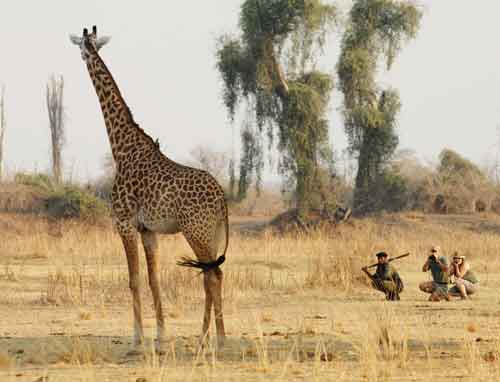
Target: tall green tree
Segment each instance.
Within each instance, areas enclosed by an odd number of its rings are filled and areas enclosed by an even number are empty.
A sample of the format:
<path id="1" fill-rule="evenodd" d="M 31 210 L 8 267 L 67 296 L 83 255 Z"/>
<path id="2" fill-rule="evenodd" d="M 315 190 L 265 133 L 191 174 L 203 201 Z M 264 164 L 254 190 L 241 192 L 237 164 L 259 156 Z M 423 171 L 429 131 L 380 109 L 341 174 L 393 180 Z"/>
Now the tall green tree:
<path id="1" fill-rule="evenodd" d="M 414 38 L 419 28 L 421 17 L 421 13 L 414 3 L 398 0 L 355 0 L 351 9 L 342 43 L 342 49 L 337 68 L 341 89 L 344 95 L 343 117 L 350 151 L 358 157 L 358 170 L 355 182 L 354 201 L 354 212 L 363 213 L 374 211 L 378 204 L 375 199 L 379 193 L 373 191 L 382 184 L 384 166 L 392 156 L 398 144 L 398 137 L 396 133 L 397 115 L 401 106 L 398 92 L 393 89 L 382 89 L 376 82 L 376 74 L 380 63 L 385 62 L 388 71 L 406 40 Z"/>
<path id="2" fill-rule="evenodd" d="M 327 34 L 332 31 L 336 18 L 336 8 L 319 0 L 245 0 L 241 7 L 239 24 L 241 32 L 239 37 L 222 36 L 217 54 L 217 66 L 223 81 L 223 100 L 233 120 L 238 105 L 242 102 L 246 104 L 248 117 L 242 132 L 242 152 L 239 171 L 238 196 L 243 199 L 254 176 L 258 186 L 263 166 L 264 140 L 268 139 L 271 146 L 277 140 L 277 147 L 280 154 L 278 164 L 280 174 L 284 176 L 286 183 L 294 189 L 299 213 L 303 216 L 310 207 L 318 170 L 324 162 L 331 161 L 331 150 L 328 142 L 329 128 L 326 113 L 333 82 L 331 75 L 315 70 L 315 60 L 324 45 Z"/>

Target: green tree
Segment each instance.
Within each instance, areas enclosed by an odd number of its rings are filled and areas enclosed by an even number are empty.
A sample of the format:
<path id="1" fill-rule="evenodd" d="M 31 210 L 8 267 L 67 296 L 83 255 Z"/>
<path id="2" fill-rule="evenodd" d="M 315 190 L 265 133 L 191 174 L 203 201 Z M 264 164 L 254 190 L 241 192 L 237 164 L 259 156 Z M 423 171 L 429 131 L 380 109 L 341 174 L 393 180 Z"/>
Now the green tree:
<path id="1" fill-rule="evenodd" d="M 240 18 L 241 35 L 237 38 L 226 36 L 221 37 L 217 57 L 217 66 L 223 81 L 223 99 L 232 120 L 240 102 L 246 103 L 248 119 L 242 131 L 242 150 L 239 173 L 238 198 L 244 197 L 254 175 L 259 186 L 263 162 L 264 139 L 268 139 L 271 146 L 277 137 L 277 147 L 280 154 L 278 168 L 286 183 L 294 189 L 299 214 L 304 215 L 311 206 L 311 200 L 316 188 L 318 168 L 331 161 L 331 149 L 328 142 L 328 122 L 325 115 L 333 83 L 331 75 L 315 70 L 315 59 L 324 45 L 327 34 L 331 31 L 336 19 L 336 7 L 322 3 L 321 0 L 247 0 L 242 3 Z"/>
<path id="2" fill-rule="evenodd" d="M 388 70 L 402 47 L 404 41 L 415 37 L 420 25 L 421 13 L 414 4 L 405 1 L 391 0 L 355 0 L 350 13 L 342 43 L 342 49 L 337 68 L 341 89 L 344 95 L 344 104 L 343 113 L 350 151 L 358 156 L 358 170 L 355 182 L 354 201 L 354 211 L 360 213 L 374 211 L 380 203 L 376 200 L 378 193 L 374 189 L 384 176 L 384 166 L 390 159 L 398 145 L 398 138 L 395 131 L 397 114 L 401 106 L 398 94 L 394 89 L 381 89 L 375 81 L 379 62 L 384 59 Z"/>

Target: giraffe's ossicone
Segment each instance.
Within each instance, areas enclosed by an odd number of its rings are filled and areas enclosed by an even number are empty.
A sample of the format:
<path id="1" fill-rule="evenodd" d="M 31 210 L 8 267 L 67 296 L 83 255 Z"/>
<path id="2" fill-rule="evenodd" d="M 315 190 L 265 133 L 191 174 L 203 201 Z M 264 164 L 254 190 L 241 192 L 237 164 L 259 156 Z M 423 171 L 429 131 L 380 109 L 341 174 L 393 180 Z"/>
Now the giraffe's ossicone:
<path id="1" fill-rule="evenodd" d="M 114 220 L 125 249 L 129 272 L 130 287 L 133 299 L 136 346 L 143 342 L 143 332 L 140 293 L 137 233 L 141 235 L 147 261 L 149 281 L 156 311 L 159 345 L 164 339 L 165 331 L 158 272 L 158 256 L 157 233 L 170 234 L 182 232 L 195 254 L 197 259 L 184 259 L 177 264 L 202 269 L 204 278 L 205 304 L 202 338 L 206 336 L 209 327 L 212 305 L 214 309 L 217 334 L 221 341 L 225 335 L 222 308 L 222 272 L 219 267 L 224 262 L 228 244 L 228 211 L 223 189 L 213 177 L 205 171 L 181 165 L 167 158 L 160 150 L 158 144 L 137 125 L 111 74 L 98 53 L 99 49 L 109 41 L 108 37 L 97 38 L 97 30 L 94 26 L 91 34 L 84 28 L 82 37 L 71 35 L 71 41 L 79 46 L 100 103 L 116 167 L 116 173 L 111 198 Z M 218 252 L 224 242 L 223 254 L 217 259 Z"/>

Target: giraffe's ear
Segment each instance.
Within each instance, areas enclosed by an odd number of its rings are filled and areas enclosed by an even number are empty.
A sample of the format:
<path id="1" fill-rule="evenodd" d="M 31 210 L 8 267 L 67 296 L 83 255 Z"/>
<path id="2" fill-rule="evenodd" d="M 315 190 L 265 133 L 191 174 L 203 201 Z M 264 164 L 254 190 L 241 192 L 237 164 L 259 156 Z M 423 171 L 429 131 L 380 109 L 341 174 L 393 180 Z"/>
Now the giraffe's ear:
<path id="1" fill-rule="evenodd" d="M 111 38 L 110 36 L 101 36 L 103 37 L 99 37 L 96 42 L 96 50 L 99 51 L 102 46 L 103 46 L 109 42 Z"/>
<path id="2" fill-rule="evenodd" d="M 71 42 L 78 46 L 81 46 L 82 38 L 73 34 L 72 33 L 69 37 Z"/>

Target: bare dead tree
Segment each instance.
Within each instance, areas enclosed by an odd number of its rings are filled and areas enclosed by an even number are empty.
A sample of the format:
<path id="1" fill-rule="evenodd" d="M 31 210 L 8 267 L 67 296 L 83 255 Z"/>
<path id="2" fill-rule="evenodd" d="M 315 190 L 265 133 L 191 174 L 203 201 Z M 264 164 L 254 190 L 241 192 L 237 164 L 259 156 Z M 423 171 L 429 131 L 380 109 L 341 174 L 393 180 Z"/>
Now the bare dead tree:
<path id="1" fill-rule="evenodd" d="M 46 97 L 49 120 L 49 126 L 51 134 L 51 146 L 52 166 L 53 176 L 56 183 L 60 183 L 62 179 L 62 150 L 65 142 L 64 125 L 64 112 L 63 97 L 64 81 L 62 75 L 58 78 L 54 75 L 52 75 L 49 80 L 47 87 Z"/>
<path id="2" fill-rule="evenodd" d="M 226 173 L 229 163 L 229 157 L 227 153 L 222 151 L 218 151 L 208 146 L 198 145 L 191 150 L 190 153 L 192 159 L 190 165 L 208 172 L 220 182 L 225 184 L 227 174 Z"/>
<path id="3" fill-rule="evenodd" d="M 0 181 L 2 181 L 3 177 L 3 171 L 4 149 L 4 141 L 6 125 L 5 112 L 5 105 L 4 100 L 5 92 L 5 88 L 3 85 L 2 87 L 0 99 Z"/>

